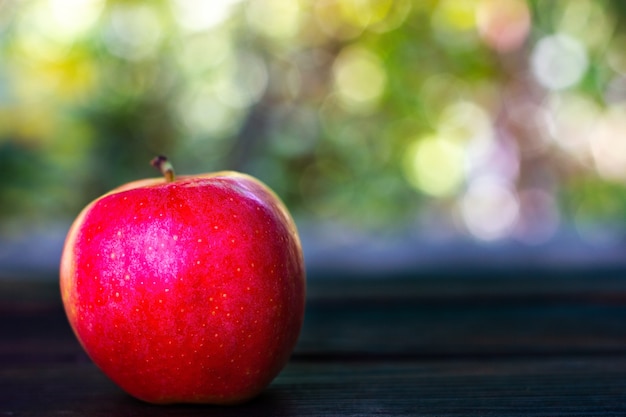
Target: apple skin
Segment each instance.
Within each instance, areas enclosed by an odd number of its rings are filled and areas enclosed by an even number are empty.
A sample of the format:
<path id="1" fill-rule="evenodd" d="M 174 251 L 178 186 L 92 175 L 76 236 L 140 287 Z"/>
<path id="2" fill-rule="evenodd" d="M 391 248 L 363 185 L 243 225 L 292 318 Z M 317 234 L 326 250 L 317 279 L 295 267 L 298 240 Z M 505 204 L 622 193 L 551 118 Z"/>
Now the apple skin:
<path id="1" fill-rule="evenodd" d="M 284 205 L 270 189 L 253 177 L 233 171 L 181 177 L 169 182 L 163 178 L 139 180 L 120 187 L 92 202 L 79 215 L 70 228 L 62 254 L 60 270 L 61 296 L 70 325 L 84 349 L 96 365 L 127 393 L 143 401 L 160 404 L 185 403 L 235 404 L 249 400 L 261 392 L 286 364 L 298 339 L 304 317 L 306 282 L 303 256 L 295 224 Z"/>

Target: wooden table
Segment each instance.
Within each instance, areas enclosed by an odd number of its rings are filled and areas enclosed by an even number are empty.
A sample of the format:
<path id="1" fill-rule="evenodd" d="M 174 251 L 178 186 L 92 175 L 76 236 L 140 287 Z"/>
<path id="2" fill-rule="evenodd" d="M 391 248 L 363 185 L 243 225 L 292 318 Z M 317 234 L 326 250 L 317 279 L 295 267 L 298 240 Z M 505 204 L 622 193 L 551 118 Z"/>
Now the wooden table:
<path id="1" fill-rule="evenodd" d="M 427 271 L 362 279 L 329 272 L 310 275 L 306 319 L 300 341 L 290 363 L 260 397 L 239 407 L 196 406 L 154 406 L 131 399 L 102 375 L 83 353 L 68 326 L 60 304 L 56 280 L 0 280 L 0 417 L 9 416 L 326 416 L 371 415 L 382 416 L 626 416 L 626 270 L 603 268 L 581 270 L 529 268 L 499 269 L 477 268 L 473 270 L 434 274 Z"/>

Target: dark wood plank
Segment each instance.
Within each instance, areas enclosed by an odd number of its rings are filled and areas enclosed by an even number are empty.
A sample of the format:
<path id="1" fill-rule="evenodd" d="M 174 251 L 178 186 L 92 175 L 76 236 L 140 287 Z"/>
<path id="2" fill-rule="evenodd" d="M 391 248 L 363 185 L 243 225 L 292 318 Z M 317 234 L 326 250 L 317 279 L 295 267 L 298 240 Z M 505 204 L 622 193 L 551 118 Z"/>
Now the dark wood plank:
<path id="1" fill-rule="evenodd" d="M 626 414 L 626 357 L 603 358 L 468 360 L 373 362 L 321 362 L 293 361 L 262 395 L 248 404 L 232 407 L 190 406 L 186 405 L 154 406 L 131 399 L 109 381 L 92 364 L 69 364 L 45 367 L 5 368 L 0 371 L 0 415 L 7 416 L 207 416 L 318 416 L 322 415 L 433 416 L 617 416 Z"/>
<path id="2" fill-rule="evenodd" d="M 464 292 L 465 296 L 456 295 L 418 296 L 420 283 L 387 283 L 386 292 L 364 291 L 364 286 L 370 285 L 374 288 L 381 283 L 362 283 L 361 292 L 352 291 L 352 296 L 338 297 L 335 291 L 319 288 L 320 282 L 311 284 L 313 291 L 308 303 L 304 327 L 295 354 L 301 357 L 385 357 L 394 355 L 404 357 L 471 356 L 536 355 L 626 353 L 626 302 L 621 301 L 621 291 L 611 292 L 612 299 L 606 290 L 587 291 L 568 296 L 549 296 L 545 289 L 527 293 L 488 295 L 479 287 Z M 32 303 L 17 303 L 20 307 L 0 309 L 0 330 L 4 336 L 0 341 L 0 363 L 67 361 L 75 360 L 82 353 L 66 321 L 57 293 L 44 289 L 49 298 L 38 295 Z"/>
<path id="3" fill-rule="evenodd" d="M 356 302 L 313 302 L 309 304 L 304 329 L 298 347 L 299 354 L 355 355 L 448 356 L 555 354 L 585 354 L 626 352 L 626 304 L 555 301 L 492 300 L 465 300 L 429 302 L 398 300 L 387 302 L 371 302 L 367 300 Z"/>
<path id="4" fill-rule="evenodd" d="M 175 406 L 157 407 L 131 399 L 100 373 L 81 350 L 68 325 L 61 306 L 55 282 L 0 284 L 0 416 L 86 416 L 233 415 L 312 416 L 327 415 L 548 416 L 626 416 L 626 283 L 618 275 L 574 276 L 568 288 L 563 277 L 536 277 L 522 282 L 486 276 L 471 280 L 447 278 L 439 280 L 396 278 L 373 280 L 311 279 L 306 319 L 299 344 L 289 365 L 258 399 L 238 407 Z"/>

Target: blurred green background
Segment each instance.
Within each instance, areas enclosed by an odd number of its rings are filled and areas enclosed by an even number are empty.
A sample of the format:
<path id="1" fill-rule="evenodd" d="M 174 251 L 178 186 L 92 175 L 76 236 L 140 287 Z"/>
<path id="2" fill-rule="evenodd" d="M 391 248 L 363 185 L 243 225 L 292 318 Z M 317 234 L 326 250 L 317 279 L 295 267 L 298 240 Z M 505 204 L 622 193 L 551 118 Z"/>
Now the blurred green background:
<path id="1" fill-rule="evenodd" d="M 432 0 L 207 1 L 201 0 L 114 1 L 110 0 L 0 0 L 0 191 L 0 238 L 6 259 L 18 241 L 24 250 L 59 251 L 59 238 L 40 239 L 43 230 L 58 237 L 86 203 L 121 183 L 157 174 L 147 162 L 158 153 L 168 154 L 180 174 L 235 169 L 255 175 L 272 187 L 285 201 L 305 233 L 369 236 L 382 240 L 406 235 L 437 244 L 462 240 L 491 244 L 514 241 L 527 246 L 545 245 L 563 236 L 597 246 L 618 245 L 623 241 L 626 209 L 626 3 L 618 1 Z M 26 236 L 50 247 L 29 246 Z"/>

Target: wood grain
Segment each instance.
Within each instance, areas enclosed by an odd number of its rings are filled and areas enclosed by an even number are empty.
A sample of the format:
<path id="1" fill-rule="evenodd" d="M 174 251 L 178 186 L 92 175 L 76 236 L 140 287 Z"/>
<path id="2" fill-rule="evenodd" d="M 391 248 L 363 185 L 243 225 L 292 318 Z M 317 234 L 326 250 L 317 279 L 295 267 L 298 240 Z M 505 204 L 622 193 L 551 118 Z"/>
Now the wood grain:
<path id="1" fill-rule="evenodd" d="M 300 341 L 288 366 L 259 398 L 240 406 L 227 408 L 204 406 L 153 406 L 132 399 L 110 382 L 85 356 L 68 326 L 53 282 L 0 282 L 0 416 L 242 416 L 364 416 L 626 416 L 626 280 L 613 273 L 579 275 L 566 282 L 563 276 L 546 275 L 519 282 L 488 275 L 471 280 L 452 277 L 416 279 L 382 277 L 378 280 L 358 280 L 329 277 L 310 281 L 306 319 Z"/>

